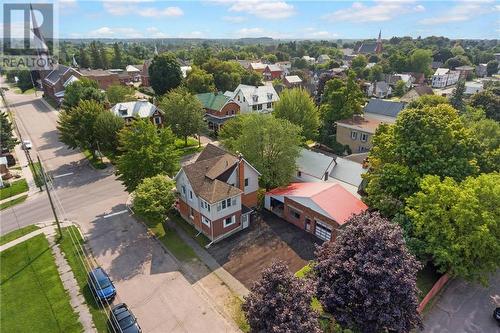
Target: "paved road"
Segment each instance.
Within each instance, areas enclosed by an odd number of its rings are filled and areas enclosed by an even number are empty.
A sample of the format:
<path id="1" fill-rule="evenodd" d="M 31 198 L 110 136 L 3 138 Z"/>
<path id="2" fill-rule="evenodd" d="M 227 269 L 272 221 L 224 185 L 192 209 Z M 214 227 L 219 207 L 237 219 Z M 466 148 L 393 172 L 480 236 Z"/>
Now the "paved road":
<path id="1" fill-rule="evenodd" d="M 144 332 L 236 332 L 235 326 L 219 314 L 205 295 L 196 289 L 195 280 L 181 273 L 175 260 L 154 241 L 148 238 L 145 228 L 126 212 L 126 200 L 128 195 L 111 170 L 95 170 L 90 167 L 81 153 L 66 148 L 58 139 L 56 128 L 58 114 L 32 95 L 17 95 L 8 91 L 7 98 L 15 114 L 22 135 L 33 142 L 32 156 L 39 154 L 47 170 L 54 176 L 69 174 L 54 179 L 56 201 L 60 217 L 78 221 L 89 241 L 89 245 L 97 261 L 108 271 L 115 282 L 118 292 L 117 300 L 126 302 L 136 313 Z M 45 193 L 38 193 L 22 204 L 15 206 L 0 213 L 0 235 L 22 226 L 53 219 Z"/>
<path id="2" fill-rule="evenodd" d="M 425 328 L 424 332 L 433 333 L 500 333 L 500 328 L 494 321 L 492 317 L 493 310 L 496 306 L 500 306 L 500 270 L 497 273 L 492 275 L 490 279 L 489 287 L 485 288 L 477 284 L 466 283 L 462 280 L 458 279 L 451 281 L 425 318 L 424 322 Z"/>

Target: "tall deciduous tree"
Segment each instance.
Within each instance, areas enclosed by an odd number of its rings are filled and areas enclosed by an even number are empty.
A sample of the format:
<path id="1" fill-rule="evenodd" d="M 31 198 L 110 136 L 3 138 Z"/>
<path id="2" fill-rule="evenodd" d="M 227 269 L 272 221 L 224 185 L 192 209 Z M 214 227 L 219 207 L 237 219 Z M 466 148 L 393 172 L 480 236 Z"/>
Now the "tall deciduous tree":
<path id="1" fill-rule="evenodd" d="M 200 67 L 193 66 L 192 70 L 188 73 L 186 78 L 184 84 L 188 91 L 193 94 L 212 92 L 216 91 L 213 75 L 208 73 L 204 70 L 199 68 Z"/>
<path id="2" fill-rule="evenodd" d="M 486 67 L 487 73 L 488 74 L 486 75 L 491 76 L 495 74 L 498 73 L 499 62 L 496 60 L 492 60 L 487 63 L 487 69 Z"/>
<path id="3" fill-rule="evenodd" d="M 13 128 L 11 123 L 8 118 L 7 114 L 4 112 L 0 112 L 0 148 L 3 149 L 5 148 L 9 150 L 13 149 L 15 145 L 19 143 L 19 141 L 14 137 L 13 132 Z"/>
<path id="4" fill-rule="evenodd" d="M 431 70 L 432 56 L 432 52 L 429 50 L 419 49 L 415 49 L 412 53 L 410 57 L 410 63 L 412 71 L 420 73 L 429 74 Z"/>
<path id="5" fill-rule="evenodd" d="M 172 176 L 174 172 L 178 170 L 178 165 L 179 157 L 174 145 L 175 137 L 169 127 L 159 129 L 147 119 L 137 119 L 128 126 L 124 127 L 119 133 L 119 149 L 121 153 L 117 161 L 117 171 L 119 178 L 124 184 L 129 192 L 133 191 L 143 179 L 161 174 L 165 174 Z"/>
<path id="6" fill-rule="evenodd" d="M 34 83 L 33 83 L 30 70 L 24 69 L 19 71 L 17 76 L 18 80 L 16 84 L 19 89 L 23 92 L 24 92 L 29 89 L 34 88 Z"/>
<path id="7" fill-rule="evenodd" d="M 179 86 L 182 80 L 182 73 L 179 65 L 173 53 L 164 53 L 160 55 L 155 57 L 152 62 L 148 69 L 150 78 L 150 82 L 153 89 L 157 95 L 162 95 L 171 90 Z"/>
<path id="8" fill-rule="evenodd" d="M 474 107 L 482 108 L 485 112 L 486 117 L 500 122 L 500 97 L 489 90 L 484 91 L 480 92 L 473 95 L 470 100 L 470 105 Z"/>
<path id="9" fill-rule="evenodd" d="M 315 139 L 318 133 L 319 121 L 319 113 L 318 109 L 307 91 L 301 88 L 296 88 L 294 89 L 288 89 L 284 90 L 280 97 L 280 99 L 275 105 L 274 112 L 274 116 L 278 118 L 286 119 L 292 123 L 302 127 L 301 135 L 307 139 Z"/>
<path id="10" fill-rule="evenodd" d="M 463 80 L 459 80 L 456 85 L 456 86 L 453 91 L 452 95 L 450 99 L 450 104 L 456 109 L 462 112 L 465 110 L 464 96 L 465 90 L 465 81 Z"/>
<path id="11" fill-rule="evenodd" d="M 406 86 L 405 82 L 401 80 L 397 81 L 395 86 L 394 93 L 395 96 L 399 97 L 403 96 L 406 92 L 407 87 Z"/>
<path id="12" fill-rule="evenodd" d="M 70 109 L 78 105 L 79 101 L 88 100 L 93 100 L 101 103 L 105 101 L 105 94 L 101 92 L 98 85 L 96 81 L 85 78 L 80 78 L 79 80 L 68 85 L 65 89 L 65 93 L 63 103 L 63 107 L 66 109 Z"/>
<path id="13" fill-rule="evenodd" d="M 118 150 L 118 135 L 119 131 L 123 128 L 125 124 L 123 119 L 109 111 L 105 111 L 98 114 L 95 120 L 94 127 L 94 135 L 95 139 L 99 144 L 98 148 L 102 151 L 106 153 L 117 154 Z"/>
<path id="14" fill-rule="evenodd" d="M 175 201 L 175 193 L 173 190 L 175 183 L 167 176 L 160 174 L 152 177 L 143 179 L 134 191 L 133 198 L 133 203 L 134 211 L 140 215 L 152 221 L 157 221 L 161 222 L 165 216 L 167 211 L 171 208 Z"/>
<path id="15" fill-rule="evenodd" d="M 409 332 L 417 327 L 421 327 L 421 320 L 417 311 L 418 303 L 416 280 L 416 274 L 420 266 L 413 255 L 406 248 L 400 227 L 383 218 L 377 213 L 366 213 L 351 217 L 348 223 L 341 231 L 335 242 L 327 242 L 317 251 L 317 264 L 313 267 L 317 277 L 317 296 L 325 311 L 331 313 L 341 326 L 361 332 Z"/>
<path id="16" fill-rule="evenodd" d="M 443 272 L 448 271 L 455 275 L 471 280 L 476 280 L 487 283 L 487 273 L 496 271 L 500 266 L 500 226 L 499 222 L 500 210 L 500 173 L 495 173 L 481 175 L 476 178 L 470 177 L 459 184 L 451 178 L 445 178 L 442 182 L 438 176 L 426 176 L 420 184 L 421 190 L 408 199 L 406 211 L 413 223 L 416 236 L 423 240 L 426 252 L 432 255 L 434 262 Z"/>
<path id="17" fill-rule="evenodd" d="M 113 68 L 122 68 L 123 64 L 123 62 L 120 45 L 119 44 L 115 42 L 113 45 L 113 51 L 114 53 L 113 58 L 111 62 Z"/>
<path id="18" fill-rule="evenodd" d="M 136 99 L 134 96 L 134 91 L 132 88 L 118 84 L 114 85 L 110 85 L 106 91 L 106 95 L 109 102 L 109 103 L 113 105 L 117 103 L 123 102 L 132 101 Z"/>
<path id="19" fill-rule="evenodd" d="M 252 332 L 286 333 L 290 332 L 303 333 L 320 333 L 318 318 L 318 313 L 311 309 L 311 303 L 314 293 L 311 282 L 305 279 L 300 279 L 294 276 L 283 262 L 273 262 L 270 267 L 264 270 L 261 279 L 255 283 L 249 294 L 245 299 L 243 306 L 244 311 Z"/>
<path id="20" fill-rule="evenodd" d="M 221 132 L 221 139 L 225 146 L 234 152 L 239 151 L 262 175 L 260 178 L 261 185 L 267 189 L 288 184 L 292 176 L 296 171 L 296 166 L 295 162 L 299 155 L 299 146 L 301 142 L 300 127 L 289 122 L 288 120 L 275 118 L 274 116 L 267 114 L 251 114 L 243 116 L 238 120 L 232 120 L 226 123 Z M 229 137 L 226 133 L 240 134 L 235 137 Z M 232 127 L 234 126 L 242 130 L 238 133 Z"/>
<path id="21" fill-rule="evenodd" d="M 91 63 L 88 55 L 86 51 L 84 46 L 79 47 L 78 64 L 80 67 L 81 68 L 89 68 L 91 67 Z"/>
<path id="22" fill-rule="evenodd" d="M 180 88 L 171 91 L 171 92 L 164 96 L 160 102 L 160 109 L 164 110 L 166 122 L 171 128 L 174 134 L 184 139 L 186 147 L 188 137 L 199 133 L 205 125 L 203 118 L 204 114 L 201 102 L 194 96 L 184 89 Z"/>

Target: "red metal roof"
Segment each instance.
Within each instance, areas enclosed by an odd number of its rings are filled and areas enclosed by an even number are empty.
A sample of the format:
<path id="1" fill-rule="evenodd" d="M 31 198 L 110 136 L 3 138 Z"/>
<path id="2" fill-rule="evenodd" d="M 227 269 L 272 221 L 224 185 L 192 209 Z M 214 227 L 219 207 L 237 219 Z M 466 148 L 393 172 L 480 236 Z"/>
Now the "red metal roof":
<path id="1" fill-rule="evenodd" d="M 311 182 L 309 183 L 292 183 L 286 187 L 276 188 L 266 193 L 266 195 L 279 196 L 285 196 L 292 200 L 295 197 L 306 198 L 323 210 L 329 214 L 331 218 L 341 225 L 343 224 L 353 215 L 361 213 L 369 207 L 339 184 L 335 183 L 327 183 Z M 311 204 L 310 208 L 314 210 L 315 206 Z"/>

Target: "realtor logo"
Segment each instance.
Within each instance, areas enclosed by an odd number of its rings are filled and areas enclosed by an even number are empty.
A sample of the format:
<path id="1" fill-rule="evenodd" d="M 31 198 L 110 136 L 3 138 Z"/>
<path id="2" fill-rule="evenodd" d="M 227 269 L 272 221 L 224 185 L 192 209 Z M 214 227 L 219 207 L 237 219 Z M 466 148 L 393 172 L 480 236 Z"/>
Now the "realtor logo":
<path id="1" fill-rule="evenodd" d="M 50 3 L 36 3 L 32 4 L 20 3 L 3 3 L 3 19 L 2 62 L 2 68 L 7 69 L 11 69 L 28 68 L 34 70 L 48 70 L 52 68 L 55 62 L 50 53 L 55 54 L 56 40 L 54 37 L 54 4 Z"/>

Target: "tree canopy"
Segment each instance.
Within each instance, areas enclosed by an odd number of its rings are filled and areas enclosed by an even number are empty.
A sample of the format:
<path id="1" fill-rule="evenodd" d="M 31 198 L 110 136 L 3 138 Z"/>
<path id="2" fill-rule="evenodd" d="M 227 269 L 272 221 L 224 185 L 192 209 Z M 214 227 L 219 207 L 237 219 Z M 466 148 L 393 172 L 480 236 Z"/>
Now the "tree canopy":
<path id="1" fill-rule="evenodd" d="M 169 127 L 158 128 L 147 119 L 138 119 L 122 129 L 119 133 L 119 149 L 121 153 L 116 163 L 118 177 L 124 184 L 129 192 L 133 191 L 143 179 L 161 174 L 165 174 L 171 176 L 178 170 L 179 157 L 174 145 L 175 137 Z"/>
<path id="2" fill-rule="evenodd" d="M 160 174 L 155 176 L 143 179 L 139 185 L 138 185 L 133 194 L 133 206 L 135 212 L 149 220 L 154 221 L 163 221 L 167 211 L 171 208 L 175 201 L 176 197 L 174 192 L 175 184 L 171 179 L 164 175 Z"/>
<path id="3" fill-rule="evenodd" d="M 6 113 L 2 111 L 1 113 L 0 111 L 0 148 L 3 149 L 5 148 L 9 150 L 12 150 L 19 141 L 14 137 L 13 132 L 13 128 L 11 123 Z"/>
<path id="4" fill-rule="evenodd" d="M 162 95 L 171 90 L 179 86 L 182 80 L 182 72 L 175 56 L 173 53 L 162 53 L 162 54 L 154 57 L 150 65 L 148 70 L 150 78 L 150 83 L 156 95 Z"/>
<path id="5" fill-rule="evenodd" d="M 287 333 L 291 332 L 302 333 L 321 333 L 318 320 L 318 313 L 311 308 L 311 303 L 314 292 L 311 282 L 306 279 L 301 279 L 294 276 L 283 262 L 273 262 L 270 267 L 263 271 L 261 279 L 254 284 L 242 307 L 252 332 Z"/>
<path id="6" fill-rule="evenodd" d="M 485 90 L 475 94 L 470 98 L 470 105 L 477 108 L 482 108 L 485 112 L 486 117 L 492 119 L 496 121 L 500 121 L 500 96 L 496 94 L 490 90 Z"/>
<path id="7" fill-rule="evenodd" d="M 118 84 L 114 85 L 110 85 L 106 91 L 106 95 L 109 102 L 112 105 L 119 103 L 124 102 L 132 101 L 136 99 L 134 96 L 134 90 L 131 88 L 123 85 Z"/>
<path id="8" fill-rule="evenodd" d="M 85 100 L 93 100 L 102 104 L 105 100 L 105 94 L 101 92 L 97 82 L 93 80 L 86 78 L 82 77 L 77 81 L 73 82 L 66 87 L 64 97 L 63 103 L 63 107 L 68 110 L 78 105 L 79 102 Z"/>
<path id="9" fill-rule="evenodd" d="M 307 91 L 301 88 L 296 88 L 294 89 L 285 89 L 281 95 L 279 100 L 275 105 L 273 113 L 275 117 L 285 119 L 296 125 L 301 126 L 301 135 L 307 139 L 315 139 L 318 133 L 318 128 L 320 123 L 319 118 L 319 113 L 318 109 Z"/>
<path id="10" fill-rule="evenodd" d="M 301 139 L 299 126 L 295 125 L 284 119 L 280 119 L 268 114 L 248 114 L 250 115 L 239 116 L 227 122 L 222 129 L 219 136 L 225 147 L 232 151 L 242 153 L 246 160 L 254 166 L 261 174 L 260 181 L 261 185 L 267 189 L 276 187 L 288 184 L 292 176 L 296 171 L 296 166 L 295 162 L 299 155 Z"/>
<path id="11" fill-rule="evenodd" d="M 208 73 L 204 70 L 198 67 L 193 66 L 192 70 L 188 72 L 187 76 L 184 82 L 184 85 L 190 93 L 195 94 L 201 93 L 212 92 L 216 91 L 213 75 Z"/>
<path id="12" fill-rule="evenodd" d="M 120 117 L 109 111 L 105 111 L 100 113 L 96 116 L 93 128 L 94 135 L 95 139 L 99 144 L 99 148 L 102 152 L 111 154 L 116 155 L 118 152 L 118 134 L 125 124 L 124 120 Z"/>
<path id="13" fill-rule="evenodd" d="M 406 213 L 413 223 L 415 235 L 424 242 L 426 252 L 432 255 L 435 264 L 443 271 L 449 271 L 454 275 L 470 280 L 487 281 L 487 273 L 496 271 L 500 266 L 498 259 L 500 255 L 500 226 L 498 219 L 500 215 L 500 174 L 494 173 L 481 175 L 476 178 L 469 177 L 460 183 L 447 176 L 442 182 L 438 176 L 425 176 L 420 185 L 421 190 L 410 197 L 407 201 Z"/>
<path id="14" fill-rule="evenodd" d="M 317 252 L 317 262 L 313 268 L 317 278 L 317 296 L 325 311 L 332 314 L 335 319 L 342 327 L 361 332 L 409 332 L 415 328 L 422 326 L 420 317 L 417 311 L 418 303 L 418 290 L 416 286 L 416 273 L 421 266 L 407 249 L 399 226 L 383 218 L 377 213 L 366 213 L 351 217 L 334 242 L 326 242 Z"/>

